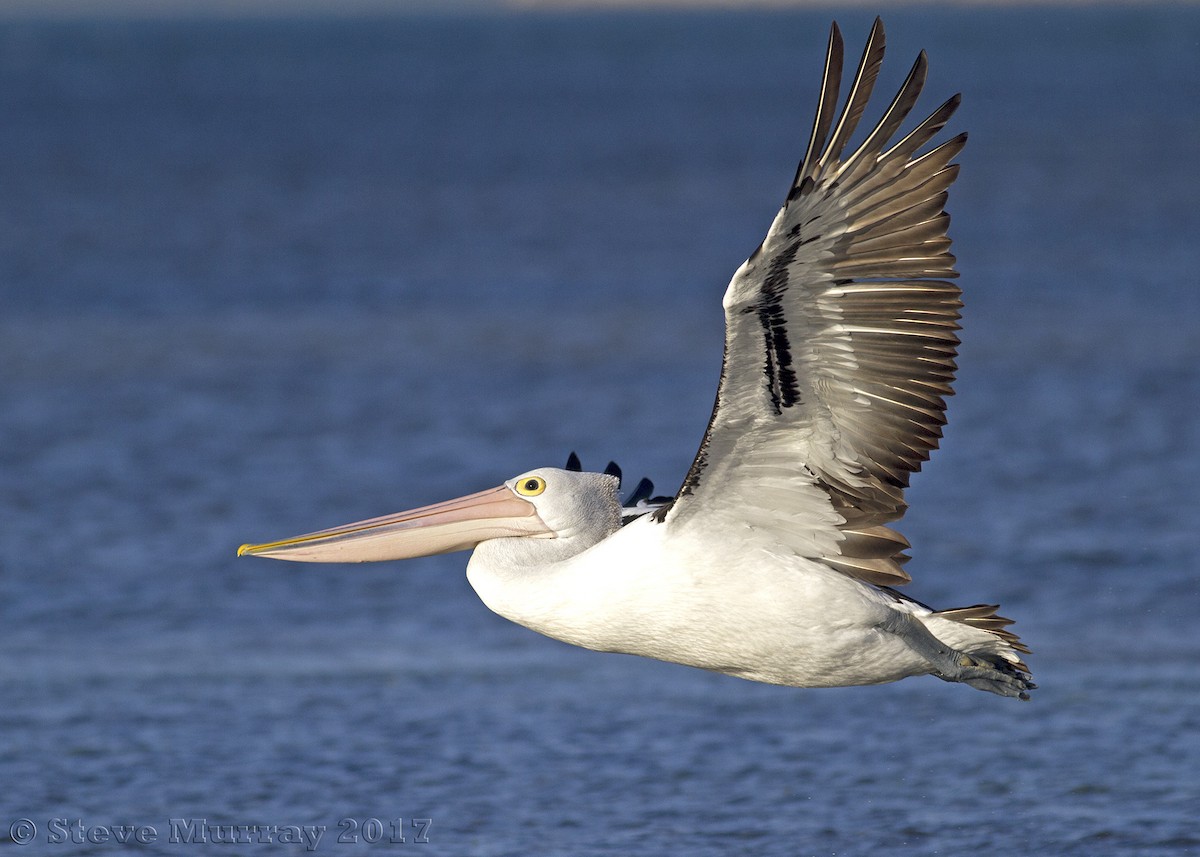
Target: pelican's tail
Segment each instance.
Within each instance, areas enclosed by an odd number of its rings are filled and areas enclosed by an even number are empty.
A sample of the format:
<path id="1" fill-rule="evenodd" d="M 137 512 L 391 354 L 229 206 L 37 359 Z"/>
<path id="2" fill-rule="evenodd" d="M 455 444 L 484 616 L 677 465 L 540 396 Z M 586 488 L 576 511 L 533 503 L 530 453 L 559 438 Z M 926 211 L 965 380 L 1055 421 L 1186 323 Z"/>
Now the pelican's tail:
<path id="1" fill-rule="evenodd" d="M 1029 668 L 1020 656 L 1031 651 L 1013 631 L 1006 630 L 1013 620 L 997 615 L 998 605 L 974 605 L 974 606 L 935 611 L 920 618 L 931 633 L 939 639 L 978 663 L 974 664 L 962 663 L 963 667 L 979 666 L 997 670 L 1008 678 L 1003 689 L 993 687 L 986 681 L 975 682 L 968 678 L 958 679 L 978 688 L 1007 695 L 1017 695 L 1028 699 L 1027 691 L 1037 687 L 1032 681 Z M 1014 683 L 1018 686 L 1019 694 L 1012 693 Z"/>

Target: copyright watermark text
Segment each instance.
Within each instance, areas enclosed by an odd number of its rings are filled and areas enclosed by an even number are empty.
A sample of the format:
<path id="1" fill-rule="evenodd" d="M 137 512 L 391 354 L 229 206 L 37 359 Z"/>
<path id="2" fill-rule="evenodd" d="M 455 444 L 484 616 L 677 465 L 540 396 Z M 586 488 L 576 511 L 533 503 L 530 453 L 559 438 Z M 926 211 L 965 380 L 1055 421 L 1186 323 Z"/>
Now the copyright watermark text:
<path id="1" fill-rule="evenodd" d="M 7 827 L 8 840 L 17 845 L 40 843 L 53 845 L 66 843 L 121 846 L 149 845 L 162 842 L 173 844 L 215 845 L 274 843 L 300 845 L 312 853 L 324 846 L 348 845 L 361 843 L 391 845 L 428 843 L 433 819 L 404 817 L 380 818 L 343 817 L 333 826 L 325 824 L 279 824 L 218 822 L 203 818 L 169 818 L 166 823 L 148 824 L 90 824 L 79 818 L 53 817 L 40 823 L 24 816 L 13 821 Z"/>

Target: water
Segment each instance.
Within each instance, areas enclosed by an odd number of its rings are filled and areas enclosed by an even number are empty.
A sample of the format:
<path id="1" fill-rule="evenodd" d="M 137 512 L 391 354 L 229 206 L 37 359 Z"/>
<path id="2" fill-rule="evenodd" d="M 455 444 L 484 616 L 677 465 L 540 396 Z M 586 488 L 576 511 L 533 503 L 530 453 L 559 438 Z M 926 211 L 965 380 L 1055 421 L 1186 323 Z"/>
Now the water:
<path id="1" fill-rule="evenodd" d="M 1200 853 L 1195 485 L 1200 477 L 1200 301 L 1197 279 L 1200 11 L 1194 7 L 926 10 L 890 13 L 885 86 L 896 86 L 919 47 L 931 52 L 929 102 L 962 88 L 961 126 L 973 134 L 950 205 L 968 305 L 960 383 L 945 444 L 910 492 L 915 596 L 945 606 L 997 600 L 1035 651 L 1036 701 L 1023 705 L 926 678 L 878 688 L 812 691 L 767 687 L 669 665 L 573 650 L 490 615 L 465 584 L 462 555 L 350 569 L 234 559 L 235 546 L 469 492 L 576 450 L 592 468 L 612 459 L 671 488 L 687 467 L 708 413 L 721 349 L 720 294 L 731 271 L 760 238 L 805 141 L 829 14 L 450 15 L 371 20 L 7 23 L 0 26 L 0 521 L 0 838 L 22 817 L 38 825 L 32 854 L 121 853 L 112 840 L 127 824 L 155 832 L 136 853 L 303 853 L 306 845 L 170 843 L 182 824 L 262 825 L 276 839 L 288 825 L 325 827 L 317 853 L 778 855 L 1032 853 L 1063 855 Z M 856 10 L 839 16 L 856 52 L 870 19 Z"/>

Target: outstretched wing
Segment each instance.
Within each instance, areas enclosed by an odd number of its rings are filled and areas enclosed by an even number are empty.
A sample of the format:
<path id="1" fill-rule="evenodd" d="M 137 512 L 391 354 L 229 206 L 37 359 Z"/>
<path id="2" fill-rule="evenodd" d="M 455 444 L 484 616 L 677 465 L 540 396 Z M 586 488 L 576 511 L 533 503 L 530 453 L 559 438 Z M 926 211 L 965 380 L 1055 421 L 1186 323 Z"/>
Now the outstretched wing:
<path id="1" fill-rule="evenodd" d="M 885 525 L 903 516 L 907 483 L 938 443 L 955 368 L 960 290 L 944 278 L 956 277 L 944 205 L 958 166 L 949 163 L 965 144 L 965 133 L 917 154 L 942 128 L 960 101 L 955 95 L 897 142 L 891 142 L 920 95 L 928 66 L 923 52 L 877 124 L 852 151 L 847 145 L 868 103 L 884 54 L 884 28 L 877 18 L 840 115 L 836 112 L 842 72 L 842 37 L 833 25 L 812 137 L 785 202 L 759 248 L 735 273 L 725 295 L 726 333 L 723 368 L 713 414 L 698 453 L 671 507 L 655 513 L 658 521 L 677 526 L 712 515 L 737 520 L 770 541 L 876 584 L 908 582 L 900 566 L 907 541 Z"/>

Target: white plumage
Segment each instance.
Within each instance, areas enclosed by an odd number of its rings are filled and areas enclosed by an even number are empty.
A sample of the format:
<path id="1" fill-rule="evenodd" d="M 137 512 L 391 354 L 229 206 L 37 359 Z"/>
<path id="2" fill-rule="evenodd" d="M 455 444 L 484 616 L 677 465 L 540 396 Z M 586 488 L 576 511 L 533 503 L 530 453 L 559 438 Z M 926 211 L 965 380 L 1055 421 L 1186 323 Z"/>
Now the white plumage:
<path id="1" fill-rule="evenodd" d="M 1021 699 L 1034 687 L 1019 654 L 1027 651 L 990 604 L 937 612 L 891 588 L 910 580 L 901 567 L 908 542 L 890 526 L 903 515 L 907 481 L 937 445 L 954 370 L 959 299 L 944 207 L 965 134 L 927 149 L 959 103 L 956 95 L 894 142 L 925 81 L 924 53 L 878 122 L 853 150 L 848 144 L 869 100 L 884 53 L 883 27 L 876 20 L 841 112 L 836 112 L 842 72 L 842 39 L 833 25 L 812 137 L 784 204 L 759 248 L 738 268 L 725 294 L 725 357 L 712 418 L 692 466 L 674 498 L 647 504 L 640 485 L 635 508 L 621 509 L 617 476 L 545 467 L 458 500 L 271 543 L 243 546 L 238 553 L 307 561 L 359 561 L 403 558 L 474 547 L 467 578 L 489 609 L 540 633 L 587 648 L 646 656 L 771 683 L 800 686 L 870 685 L 925 673 Z"/>

